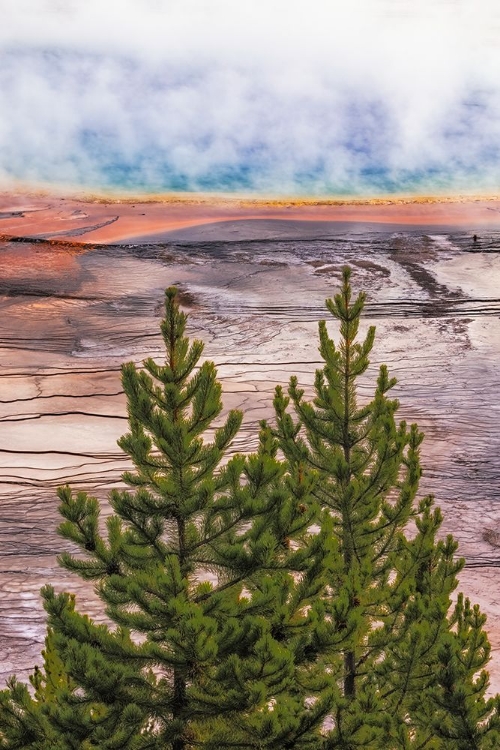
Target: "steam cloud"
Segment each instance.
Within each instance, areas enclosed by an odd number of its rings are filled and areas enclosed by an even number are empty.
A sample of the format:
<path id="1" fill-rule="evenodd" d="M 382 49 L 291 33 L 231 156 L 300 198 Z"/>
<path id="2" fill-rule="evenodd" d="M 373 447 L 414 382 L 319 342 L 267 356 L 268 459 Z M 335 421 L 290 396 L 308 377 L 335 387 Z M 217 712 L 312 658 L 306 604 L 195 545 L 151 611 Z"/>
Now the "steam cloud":
<path id="1" fill-rule="evenodd" d="M 65 0 L 3 0 L 0 40 L 0 181 L 6 186 L 17 180 L 97 188 L 115 187 L 136 190 L 195 190 L 298 194 L 371 194 L 392 192 L 483 191 L 499 189 L 500 161 L 500 14 L 496 0 L 337 0 L 254 0 L 245 4 L 227 0 Z"/>

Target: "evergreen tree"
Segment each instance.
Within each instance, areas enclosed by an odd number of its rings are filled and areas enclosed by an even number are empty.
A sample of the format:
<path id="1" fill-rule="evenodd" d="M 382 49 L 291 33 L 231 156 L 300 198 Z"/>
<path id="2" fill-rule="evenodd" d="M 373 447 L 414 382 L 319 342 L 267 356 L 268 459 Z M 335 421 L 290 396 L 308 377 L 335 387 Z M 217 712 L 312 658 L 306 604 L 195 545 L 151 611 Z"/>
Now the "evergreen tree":
<path id="1" fill-rule="evenodd" d="M 329 730 L 322 748 L 449 748 L 438 739 L 432 713 L 437 699 L 436 674 L 445 668 L 446 654 L 461 652 L 460 635 L 453 632 L 454 622 L 447 619 L 452 596 L 463 561 L 455 559 L 456 544 L 451 537 L 437 541 L 442 518 L 431 497 L 415 502 L 421 474 L 419 448 L 423 437 L 415 425 L 395 422 L 398 402 L 388 396 L 396 381 L 389 377 L 386 366 L 380 368 L 373 399 L 360 405 L 358 397 L 359 382 L 367 370 L 376 330 L 370 326 L 363 341 L 358 341 L 360 318 L 365 302 L 364 293 L 352 300 L 349 269 L 345 268 L 341 292 L 326 302 L 327 308 L 340 325 L 340 340 L 337 347 L 329 336 L 324 320 L 319 325 L 320 352 L 325 364 L 316 371 L 313 400 L 307 400 L 295 377 L 291 378 L 287 397 L 278 386 L 275 397 L 276 426 L 274 431 L 289 466 L 306 465 L 320 477 L 313 492 L 320 507 L 332 521 L 341 560 L 329 571 L 330 583 L 324 594 L 326 636 L 322 644 L 331 643 L 315 656 L 335 684 L 342 683 L 342 692 L 332 707 Z M 474 703 L 474 710 L 468 714 L 477 731 L 484 716 L 495 712 L 492 704 Z M 472 675 L 482 664 L 472 659 L 469 673 L 455 671 L 456 680 L 468 680 L 467 696 L 474 695 Z M 442 712 L 455 726 L 457 705 L 441 699 Z M 431 696 L 432 707 L 427 714 L 421 710 L 422 695 Z M 339 632 L 347 635 L 338 648 L 332 645 Z"/>
<path id="2" fill-rule="evenodd" d="M 457 546 L 453 538 L 438 539 L 442 518 L 431 497 L 417 501 L 422 436 L 416 427 L 396 422 L 398 402 L 388 396 L 395 382 L 381 366 L 372 400 L 358 404 L 359 380 L 365 377 L 375 332 L 371 327 L 362 342 L 357 340 L 364 295 L 351 299 L 350 272 L 344 269 L 342 291 L 326 306 L 340 325 L 340 342 L 337 348 L 322 321 L 319 330 L 323 367 L 316 372 L 312 402 L 292 377 L 287 396 L 277 387 L 275 399 L 276 426 L 262 425 L 256 455 L 226 457 L 241 422 L 240 412 L 230 412 L 221 424 L 220 388 L 212 362 L 199 365 L 203 345 L 185 338 L 186 317 L 178 308 L 175 289 L 166 290 L 166 317 L 161 326 L 167 355 L 163 366 L 147 359 L 142 370 L 129 363 L 122 368 L 131 429 L 119 442 L 135 467 L 123 477 L 129 489 L 111 492 L 112 515 L 102 524 L 97 499 L 60 488 L 61 535 L 77 545 L 79 555 L 61 554 L 60 564 L 95 584 L 112 626 L 97 624 L 76 610 L 73 596 L 43 589 L 49 624 L 43 668 L 32 675 L 33 694 L 14 678 L 0 695 L 0 748 L 69 749 L 115 748 L 309 750 L 491 750 L 499 745 L 500 700 L 485 698 L 489 649 L 482 614 L 460 595 L 454 608 L 450 604 L 463 561 L 456 559 Z"/>
<path id="3" fill-rule="evenodd" d="M 95 582 L 107 616 L 117 626 L 98 625 L 75 609 L 72 595 L 56 593 L 49 584 L 42 591 L 49 617 L 50 637 L 63 667 L 55 695 L 47 702 L 53 669 L 34 676 L 35 701 L 27 705 L 27 688 L 12 685 L 4 705 L 18 705 L 20 719 L 40 714 L 47 743 L 61 740 L 66 748 L 172 748 L 240 746 L 277 748 L 308 746 L 324 716 L 326 701 L 308 705 L 308 685 L 297 684 L 294 651 L 304 651 L 317 614 L 313 601 L 323 586 L 324 559 L 329 553 L 329 539 L 309 531 L 318 511 L 310 495 L 311 480 L 297 472 L 284 476 L 284 467 L 276 457 L 277 446 L 268 429 L 261 430 L 259 450 L 254 456 L 225 458 L 243 416 L 232 410 L 221 425 L 213 426 L 223 407 L 213 362 L 198 365 L 203 349 L 200 341 L 189 342 L 185 335 L 186 317 L 179 309 L 174 288 L 166 292 L 166 316 L 161 326 L 167 355 L 163 366 L 148 358 L 140 371 L 132 363 L 123 367 L 123 384 L 127 396 L 130 430 L 119 442 L 136 468 L 123 476 L 130 489 L 112 491 L 110 498 L 113 514 L 106 519 L 104 533 L 97 499 L 65 487 L 58 490 L 63 519 L 58 533 L 78 546 L 80 555 L 62 553 L 60 564 L 87 580 Z M 211 443 L 201 437 L 208 429 L 213 433 Z"/>
<path id="4" fill-rule="evenodd" d="M 42 652 L 43 664 L 41 669 L 36 665 L 30 679 L 33 694 L 29 691 L 27 686 L 12 678 L 8 681 L 8 689 L 0 692 L 0 748 L 8 748 L 12 750 L 19 748 L 29 748 L 33 750 L 46 750 L 50 747 L 56 750 L 62 750 L 65 746 L 62 742 L 62 738 L 52 731 L 44 709 L 57 701 L 62 690 L 73 688 L 72 681 L 65 669 L 54 643 L 54 632 L 49 629 L 45 641 L 45 648 Z M 69 604 L 74 606 L 74 597 Z"/>
<path id="5" fill-rule="evenodd" d="M 450 630 L 442 640 L 438 653 L 438 670 L 431 690 L 426 698 L 432 710 L 431 726 L 436 736 L 440 739 L 443 750 L 493 750 L 500 746 L 500 695 L 485 700 L 485 692 L 489 684 L 489 677 L 484 668 L 489 660 L 491 648 L 483 628 L 486 617 L 481 614 L 477 605 L 471 606 L 470 601 L 460 593 L 449 620 Z"/>

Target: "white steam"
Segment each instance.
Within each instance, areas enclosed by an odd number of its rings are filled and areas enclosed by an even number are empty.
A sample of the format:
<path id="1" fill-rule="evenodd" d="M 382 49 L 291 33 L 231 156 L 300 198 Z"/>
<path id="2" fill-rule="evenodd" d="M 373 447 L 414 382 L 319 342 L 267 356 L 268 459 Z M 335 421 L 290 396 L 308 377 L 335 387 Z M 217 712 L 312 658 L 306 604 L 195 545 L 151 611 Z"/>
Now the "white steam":
<path id="1" fill-rule="evenodd" d="M 14 179 L 97 186 L 115 183 L 137 188 L 244 189 L 271 192 L 383 192 L 387 189 L 492 189 L 500 180 L 500 9 L 495 0 L 318 0 L 255 0 L 246 3 L 222 0 L 3 0 L 0 33 L 0 176 L 5 184 Z"/>

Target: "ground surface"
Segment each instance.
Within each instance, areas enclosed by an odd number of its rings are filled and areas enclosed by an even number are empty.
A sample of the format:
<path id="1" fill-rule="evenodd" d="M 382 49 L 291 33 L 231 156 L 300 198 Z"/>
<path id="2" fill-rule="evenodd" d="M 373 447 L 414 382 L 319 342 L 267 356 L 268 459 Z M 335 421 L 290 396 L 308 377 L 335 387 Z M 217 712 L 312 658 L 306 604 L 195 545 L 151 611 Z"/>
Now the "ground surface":
<path id="1" fill-rule="evenodd" d="M 23 678 L 38 660 L 45 629 L 38 591 L 45 581 L 88 596 L 88 588 L 57 567 L 56 554 L 63 547 L 55 532 L 57 517 L 56 486 L 66 482 L 104 498 L 127 465 L 115 442 L 126 429 L 126 409 L 118 372 L 122 361 L 162 355 L 158 328 L 165 286 L 178 284 L 189 318 L 191 335 L 204 339 L 206 356 L 216 362 L 223 385 L 225 406 L 245 409 L 244 427 L 233 449 L 245 452 L 255 447 L 257 420 L 270 416 L 273 388 L 293 374 L 308 388 L 319 361 L 316 338 L 317 320 L 327 316 L 323 302 L 337 290 L 342 265 L 352 266 L 354 287 L 368 292 L 366 324 L 376 323 L 377 335 L 372 368 L 361 391 L 368 396 L 379 364 L 385 361 L 396 378 L 401 417 L 418 423 L 424 431 L 422 493 L 433 492 L 445 515 L 444 532 L 453 532 L 468 563 L 461 576 L 461 589 L 486 612 L 494 653 L 491 668 L 494 690 L 500 690 L 500 550 L 484 539 L 484 531 L 500 532 L 500 293 L 500 215 L 498 202 L 398 205 L 270 207 L 224 204 L 89 203 L 50 198 L 0 195 L 0 376 L 0 683 L 14 671 Z M 93 602 L 87 611 L 99 614 Z"/>

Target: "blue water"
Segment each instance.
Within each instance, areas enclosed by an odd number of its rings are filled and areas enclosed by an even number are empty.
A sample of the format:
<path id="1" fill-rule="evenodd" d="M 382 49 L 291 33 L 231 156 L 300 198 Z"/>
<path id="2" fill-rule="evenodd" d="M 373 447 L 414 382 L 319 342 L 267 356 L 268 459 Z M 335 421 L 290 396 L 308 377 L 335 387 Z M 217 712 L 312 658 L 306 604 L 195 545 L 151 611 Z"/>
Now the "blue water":
<path id="1" fill-rule="evenodd" d="M 272 88 L 265 78 L 248 72 L 225 78 L 217 67 L 152 65 L 137 59 L 63 49 L 6 49 L 0 59 L 0 175 L 1 179 L 136 192 L 190 192 L 350 196 L 492 192 L 500 186 L 500 130 L 497 126 L 500 91 L 480 87 L 479 81 L 460 87 L 444 106 L 436 99 L 435 112 L 409 130 L 411 143 L 404 135 L 408 125 L 403 105 L 382 87 L 350 87 L 335 77 L 324 84 L 320 95 L 306 88 L 291 92 Z"/>

